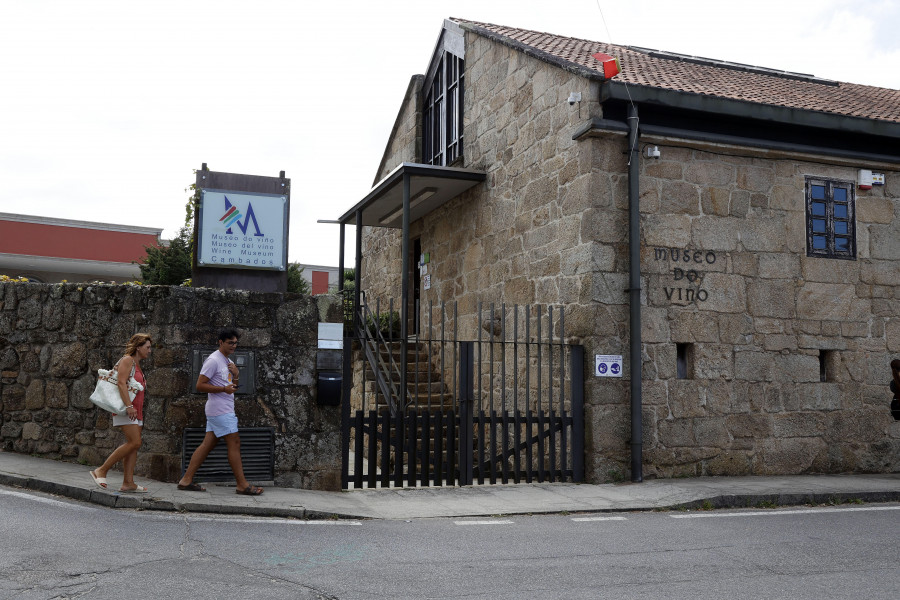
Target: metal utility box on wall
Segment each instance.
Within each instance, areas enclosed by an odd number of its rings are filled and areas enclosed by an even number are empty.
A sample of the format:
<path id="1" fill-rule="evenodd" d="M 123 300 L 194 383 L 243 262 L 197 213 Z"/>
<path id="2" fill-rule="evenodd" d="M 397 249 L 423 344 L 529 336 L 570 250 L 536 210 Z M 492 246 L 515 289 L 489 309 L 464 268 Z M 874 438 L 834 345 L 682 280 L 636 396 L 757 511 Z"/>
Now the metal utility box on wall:
<path id="1" fill-rule="evenodd" d="M 343 379 L 342 367 L 343 323 L 318 323 L 317 376 L 317 401 L 319 405 L 335 406 L 340 405 Z"/>
<path id="2" fill-rule="evenodd" d="M 255 352 L 251 350 L 241 349 L 235 351 L 230 358 L 237 366 L 240 374 L 239 385 L 235 395 L 247 395 L 256 393 L 255 371 Z M 213 348 L 211 349 L 194 349 L 193 352 L 191 370 L 191 380 L 190 384 L 192 393 L 198 393 L 195 388 L 203 363 L 217 349 Z"/>

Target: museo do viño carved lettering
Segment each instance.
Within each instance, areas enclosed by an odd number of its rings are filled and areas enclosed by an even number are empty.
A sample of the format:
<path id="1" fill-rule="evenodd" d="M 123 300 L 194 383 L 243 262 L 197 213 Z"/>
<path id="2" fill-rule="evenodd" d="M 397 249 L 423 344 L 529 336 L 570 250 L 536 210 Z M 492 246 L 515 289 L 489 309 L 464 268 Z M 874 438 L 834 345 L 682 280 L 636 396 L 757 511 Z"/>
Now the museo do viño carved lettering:
<path id="1" fill-rule="evenodd" d="M 684 281 L 689 284 L 697 284 L 692 287 L 664 287 L 663 290 L 666 296 L 667 300 L 681 302 L 705 302 L 709 296 L 708 291 L 700 287 L 703 277 L 703 271 L 693 268 L 689 268 L 689 265 L 711 265 L 715 263 L 717 258 L 714 251 L 709 251 L 673 248 L 662 248 L 656 247 L 654 251 L 654 260 L 659 261 L 665 261 L 683 266 L 673 266 L 672 273 L 674 281 Z"/>

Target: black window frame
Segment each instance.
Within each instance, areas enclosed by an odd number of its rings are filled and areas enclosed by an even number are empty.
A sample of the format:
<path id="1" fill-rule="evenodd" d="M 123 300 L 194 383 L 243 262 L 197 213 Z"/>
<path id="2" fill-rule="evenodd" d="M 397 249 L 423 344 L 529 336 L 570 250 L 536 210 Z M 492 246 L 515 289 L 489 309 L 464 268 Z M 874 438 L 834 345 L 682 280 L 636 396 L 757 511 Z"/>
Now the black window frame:
<path id="1" fill-rule="evenodd" d="M 855 182 L 821 177 L 807 176 L 805 183 L 805 195 L 807 256 L 848 260 L 856 260 L 857 250 L 855 211 Z M 841 190 L 846 197 L 841 198 Z"/>
<path id="2" fill-rule="evenodd" d="M 451 52 L 446 51 L 441 54 L 438 64 L 425 84 L 425 96 L 423 108 L 423 131 L 422 154 L 424 163 L 439 166 L 449 166 L 462 158 L 463 138 L 463 103 L 465 59 Z"/>

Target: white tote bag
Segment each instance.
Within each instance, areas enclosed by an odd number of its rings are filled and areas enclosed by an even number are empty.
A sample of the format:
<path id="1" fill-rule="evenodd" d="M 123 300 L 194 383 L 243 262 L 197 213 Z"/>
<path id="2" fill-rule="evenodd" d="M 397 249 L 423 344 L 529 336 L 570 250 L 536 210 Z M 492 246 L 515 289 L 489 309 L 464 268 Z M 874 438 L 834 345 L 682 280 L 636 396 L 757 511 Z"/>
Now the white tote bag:
<path id="1" fill-rule="evenodd" d="M 117 382 L 117 371 L 115 367 L 111 370 L 98 369 L 98 381 L 90 399 L 95 405 L 104 410 L 116 414 L 126 414 L 126 407 L 122 401 Z M 142 385 L 134 379 L 135 368 L 133 365 L 128 381 L 127 386 L 129 397 L 132 402 L 138 392 L 144 389 Z"/>

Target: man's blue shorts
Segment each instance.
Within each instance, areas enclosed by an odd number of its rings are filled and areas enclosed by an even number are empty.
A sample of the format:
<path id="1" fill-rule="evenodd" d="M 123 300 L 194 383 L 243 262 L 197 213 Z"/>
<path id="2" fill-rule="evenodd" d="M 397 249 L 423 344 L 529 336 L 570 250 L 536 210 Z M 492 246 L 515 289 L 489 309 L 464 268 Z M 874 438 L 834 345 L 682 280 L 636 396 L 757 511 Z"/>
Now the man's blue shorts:
<path id="1" fill-rule="evenodd" d="M 207 416 L 206 432 L 213 432 L 217 438 L 221 438 L 226 435 L 238 432 L 238 420 L 235 413 L 229 413 L 227 414 L 212 416 Z"/>

